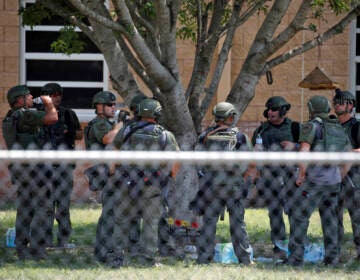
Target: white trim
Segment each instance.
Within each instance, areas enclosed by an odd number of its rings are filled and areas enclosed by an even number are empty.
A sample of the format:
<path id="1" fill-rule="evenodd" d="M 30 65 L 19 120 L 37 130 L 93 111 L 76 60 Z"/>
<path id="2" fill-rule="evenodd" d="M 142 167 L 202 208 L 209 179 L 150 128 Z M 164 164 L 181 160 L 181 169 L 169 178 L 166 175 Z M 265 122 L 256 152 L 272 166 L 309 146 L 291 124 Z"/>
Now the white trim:
<path id="1" fill-rule="evenodd" d="M 104 83 L 102 82 L 79 82 L 77 81 L 73 82 L 69 82 L 55 81 L 58 83 L 63 87 L 80 88 L 102 88 L 104 87 Z M 27 81 L 27 85 L 31 87 L 41 87 L 45 84 L 51 82 L 55 82 L 53 81 Z"/>
<path id="2" fill-rule="evenodd" d="M 34 27 L 26 26 L 24 27 L 25 31 L 44 31 L 59 32 L 65 26 L 48 25 L 43 25 L 39 26 L 32 26 Z M 75 28 L 76 33 L 77 32 L 81 32 L 80 28 Z"/>
<path id="3" fill-rule="evenodd" d="M 349 84 L 348 86 L 349 90 L 355 94 L 356 86 L 356 64 L 360 62 L 360 57 L 356 55 L 356 33 L 360 33 L 360 29 L 356 27 L 356 20 L 355 18 L 350 25 L 349 47 L 350 47 L 349 51 L 350 55 L 349 60 Z"/>
<path id="4" fill-rule="evenodd" d="M 25 53 L 24 58 L 30 60 L 66 60 L 75 61 L 73 60 L 80 61 L 104 61 L 104 58 L 102 54 L 87 54 L 89 53 L 81 54 L 76 54 L 68 55 L 61 53 Z"/>

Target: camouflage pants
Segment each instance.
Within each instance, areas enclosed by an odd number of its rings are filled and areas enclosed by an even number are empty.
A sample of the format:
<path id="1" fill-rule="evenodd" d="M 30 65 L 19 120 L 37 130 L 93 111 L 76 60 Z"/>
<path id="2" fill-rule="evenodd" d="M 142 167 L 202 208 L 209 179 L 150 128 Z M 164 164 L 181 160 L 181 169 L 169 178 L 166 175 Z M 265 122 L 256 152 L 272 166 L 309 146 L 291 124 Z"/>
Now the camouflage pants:
<path id="1" fill-rule="evenodd" d="M 289 215 L 290 225 L 290 230 L 289 251 L 290 249 L 289 263 L 294 264 L 303 264 L 304 249 L 310 216 L 318 206 L 320 215 L 322 227 L 325 250 L 325 261 L 329 263 L 337 263 L 339 256 L 338 230 L 337 213 L 338 196 L 340 189 L 340 184 L 332 185 L 319 186 L 307 181 L 294 192 L 294 204 L 290 209 Z"/>
<path id="2" fill-rule="evenodd" d="M 158 229 L 159 221 L 163 213 L 163 208 L 160 188 L 155 186 L 144 186 L 144 189 L 141 195 L 136 199 L 130 198 L 127 186 L 125 185 L 116 189 L 114 205 L 114 231 L 113 235 L 114 247 L 114 252 L 111 258 L 124 258 L 124 253 L 126 249 L 134 256 L 144 256 L 153 260 L 157 251 L 158 245 Z M 133 248 L 134 244 L 130 239 L 131 234 L 130 229 L 130 225 L 140 217 L 142 221 L 142 227 L 140 237 L 140 241 L 136 248 Z"/>
<path id="3" fill-rule="evenodd" d="M 15 175 L 13 179 L 18 188 L 17 193 L 16 205 L 17 209 L 16 218 L 16 249 L 19 257 L 25 257 L 29 254 L 36 255 L 45 255 L 46 241 L 51 232 L 50 233 L 51 226 L 49 222 L 52 211 L 51 188 L 50 181 L 51 171 L 43 165 L 38 165 L 32 166 L 26 165 L 20 165 L 10 170 L 15 174 L 19 172 L 18 168 L 21 169 L 22 176 Z"/>
<path id="4" fill-rule="evenodd" d="M 261 171 L 261 177 L 258 181 L 256 185 L 258 192 L 259 198 L 263 200 L 268 209 L 268 212 L 270 224 L 271 234 L 270 234 L 272 243 L 275 244 L 276 240 L 286 240 L 286 230 L 283 215 L 285 211 L 285 202 L 286 200 L 282 198 L 286 192 L 286 181 L 287 176 L 286 169 L 276 166 L 274 167 L 263 167 Z"/>
<path id="5" fill-rule="evenodd" d="M 73 173 L 74 165 L 58 165 L 53 166 L 52 187 L 53 212 L 50 218 L 50 223 L 53 227 L 53 224 L 55 218 L 58 224 L 58 229 L 57 238 L 58 246 L 62 246 L 68 243 L 70 235 L 72 230 L 70 216 L 70 209 L 71 195 L 73 188 Z M 53 235 L 47 237 L 49 238 L 47 243 L 50 247 L 53 242 Z"/>
<path id="6" fill-rule="evenodd" d="M 112 252 L 113 248 L 113 244 L 112 239 L 114 224 L 114 213 L 113 209 L 114 203 L 114 196 L 115 190 L 112 182 L 108 182 L 103 189 L 101 193 L 102 211 L 97 224 L 96 233 L 96 238 L 95 242 L 94 255 L 97 260 L 101 262 L 106 262 L 108 254 Z"/>
<path id="7" fill-rule="evenodd" d="M 339 245 L 343 239 L 344 231 L 343 218 L 344 212 L 344 208 L 347 208 L 351 221 L 353 236 L 354 243 L 356 247 L 356 251 L 358 256 L 360 256 L 360 189 L 355 187 L 345 182 L 342 183 L 342 187 L 339 198 L 338 209 L 338 219 L 339 225 L 338 231 Z"/>
<path id="8" fill-rule="evenodd" d="M 197 240 L 198 263 L 208 263 L 212 261 L 215 253 L 215 247 L 216 227 L 220 214 L 224 209 L 225 205 L 228 210 L 230 218 L 230 231 L 233 247 L 236 255 L 240 263 L 246 264 L 250 264 L 250 250 L 249 252 L 250 245 L 244 219 L 244 215 L 245 211 L 240 199 L 228 198 L 225 202 L 215 197 L 213 198 L 212 204 L 207 207 L 203 216 L 203 225 L 199 236 Z"/>

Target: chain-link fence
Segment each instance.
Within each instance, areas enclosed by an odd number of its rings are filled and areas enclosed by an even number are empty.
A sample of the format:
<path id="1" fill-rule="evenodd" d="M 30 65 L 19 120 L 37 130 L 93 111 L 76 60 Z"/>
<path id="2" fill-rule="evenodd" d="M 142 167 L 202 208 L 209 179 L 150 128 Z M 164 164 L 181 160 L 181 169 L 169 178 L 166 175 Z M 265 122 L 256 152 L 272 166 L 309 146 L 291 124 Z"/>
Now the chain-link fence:
<path id="1" fill-rule="evenodd" d="M 69 252 L 77 252 L 78 259 L 90 264 L 98 262 L 115 267 L 134 264 L 154 264 L 161 258 L 187 259 L 201 264 L 213 262 L 239 262 L 247 265 L 254 261 L 275 263 L 289 256 L 292 266 L 308 262 L 332 264 L 352 261 L 360 256 L 360 192 L 357 165 L 359 161 L 356 153 L 198 152 L 185 152 L 43 151 L 0 151 L 1 165 L 0 233 L 4 242 L 1 243 L 3 260 L 20 258 L 39 260 L 53 258 L 67 262 Z M 296 181 L 299 170 L 298 163 L 308 164 L 308 178 L 313 170 L 320 170 L 317 177 L 307 180 L 299 186 Z M 339 183 L 339 165 L 352 164 L 351 172 Z M 265 213 L 260 220 L 245 214 L 259 208 Z M 248 226 L 254 222 L 259 222 L 264 229 Z M 320 213 L 320 219 L 313 221 L 313 213 Z M 344 218 L 344 210 L 350 214 L 351 219 Z"/>

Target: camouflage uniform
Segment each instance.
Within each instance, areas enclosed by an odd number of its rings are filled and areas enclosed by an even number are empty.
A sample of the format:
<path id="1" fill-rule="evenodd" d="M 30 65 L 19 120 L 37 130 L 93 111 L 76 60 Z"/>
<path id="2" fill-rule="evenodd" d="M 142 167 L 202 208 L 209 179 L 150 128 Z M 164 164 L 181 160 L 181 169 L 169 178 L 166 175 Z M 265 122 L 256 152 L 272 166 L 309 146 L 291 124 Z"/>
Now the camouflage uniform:
<path id="1" fill-rule="evenodd" d="M 124 251 L 127 247 L 132 253 L 132 257 L 143 259 L 150 263 L 154 262 L 154 258 L 158 247 L 158 228 L 159 222 L 164 210 L 163 200 L 165 199 L 163 189 L 167 185 L 167 181 L 170 173 L 170 169 L 167 165 L 152 166 L 122 165 L 117 168 L 117 173 L 116 178 L 121 178 L 120 183 L 116 189 L 114 206 L 115 218 L 115 224 L 113 240 L 115 243 L 115 251 L 113 257 L 114 261 L 119 260 L 117 266 L 121 265 L 124 258 Z M 158 124 L 142 120 L 140 120 L 122 128 L 115 138 L 113 143 L 115 147 L 121 150 L 170 150 L 175 151 L 179 149 L 173 134 Z M 129 225 L 139 217 L 142 218 L 142 230 L 140 238 L 140 247 L 136 253 L 132 250 L 129 238 Z M 161 107 L 157 101 L 150 99 L 146 99 L 140 102 L 139 117 L 146 117 L 148 113 L 151 118 L 157 118 L 160 113 Z"/>
<path id="2" fill-rule="evenodd" d="M 114 220 L 113 213 L 113 205 L 114 183 L 111 178 L 109 178 L 102 189 L 98 187 L 97 191 L 102 191 L 101 193 L 102 211 L 97 224 L 96 233 L 96 238 L 94 251 L 94 255 L 97 260 L 101 262 L 106 262 L 108 254 L 112 251 L 113 247 L 111 238 L 113 233 Z M 113 129 L 114 123 L 102 116 L 97 116 L 92 120 L 90 121 L 84 131 L 84 137 L 87 150 L 103 150 L 107 147 L 103 142 L 103 138 L 109 131 Z M 115 102 L 115 95 L 112 100 L 107 100 L 107 96 L 102 103 L 111 102 Z M 93 96 L 95 100 L 97 95 Z M 97 94 L 101 94 L 101 92 Z M 110 95 L 111 99 L 112 95 Z"/>
<path id="3" fill-rule="evenodd" d="M 200 168 L 199 174 L 201 174 L 199 191 L 197 193 L 195 198 L 190 203 L 190 209 L 198 215 L 203 215 L 203 225 L 201 229 L 200 235 L 197 239 L 197 251 L 198 255 L 197 262 L 201 264 L 206 264 L 212 261 L 215 253 L 215 242 L 216 226 L 220 215 L 224 212 L 226 207 L 229 213 L 230 219 L 230 230 L 231 238 L 235 253 L 240 263 L 247 264 L 251 263 L 250 256 L 251 248 L 248 237 L 244 220 L 245 210 L 243 204 L 243 200 L 247 195 L 247 186 L 244 181 L 242 175 L 248 168 L 244 165 L 230 166 L 205 166 Z M 198 149 L 203 150 L 251 150 L 251 145 L 247 136 L 238 130 L 227 125 L 221 125 L 217 124 L 208 128 L 199 136 L 198 144 Z M 215 106 L 213 112 L 216 118 L 222 116 L 221 112 L 225 112 L 224 120 L 231 115 L 235 114 L 235 110 L 232 104 L 225 102 L 221 102 Z"/>
<path id="4" fill-rule="evenodd" d="M 310 165 L 306 170 L 306 177 L 304 183 L 296 189 L 294 196 L 294 203 L 289 212 L 290 228 L 290 234 L 289 247 L 290 255 L 287 262 L 292 265 L 303 265 L 304 245 L 310 217 L 314 210 L 318 207 L 321 219 L 324 238 L 325 254 L 324 263 L 330 265 L 337 264 L 339 260 L 337 212 L 338 195 L 340 191 L 341 173 L 339 166 L 328 166 Z M 304 142 L 311 145 L 311 151 L 347 151 L 350 144 L 348 137 L 337 120 L 328 118 L 328 114 L 330 107 L 326 98 L 321 96 L 313 96 L 308 103 L 309 110 L 312 115 L 313 119 L 302 126 L 299 142 Z"/>
<path id="5" fill-rule="evenodd" d="M 341 190 L 339 198 L 338 210 L 339 228 L 338 238 L 340 244 L 343 239 L 344 231 L 343 218 L 345 206 L 348 210 L 351 222 L 354 242 L 356 247 L 357 259 L 360 260 L 360 165 L 353 165 L 341 185 Z M 349 137 L 353 149 L 360 149 L 360 121 L 354 117 L 350 117 L 347 121 L 341 123 L 346 133 Z M 349 91 L 336 91 L 333 101 L 335 107 L 335 102 L 341 102 L 338 104 L 346 104 L 350 103 L 354 105 L 355 101 L 355 97 Z M 352 112 L 348 113 L 352 115 Z"/>
<path id="6" fill-rule="evenodd" d="M 50 224 L 53 226 L 54 217 L 56 219 L 58 224 L 57 245 L 61 247 L 68 244 L 70 235 L 72 230 L 70 216 L 70 207 L 71 195 L 73 187 L 73 171 L 75 167 L 75 164 L 53 164 L 52 189 L 52 197 L 54 206 Z M 81 129 L 79 121 L 74 111 L 59 105 L 57 108 L 58 116 L 58 122 L 52 125 L 46 126 L 46 132 L 48 144 L 50 149 L 59 150 L 75 150 L 75 139 L 76 131 Z M 55 83 L 48 83 L 40 90 L 42 95 L 62 94 L 62 90 L 61 86 Z M 50 247 L 52 244 L 53 238 L 51 234 L 47 242 Z M 51 227 L 50 232 L 54 231 Z"/>
<path id="7" fill-rule="evenodd" d="M 32 256 L 36 258 L 44 258 L 46 254 L 46 239 L 49 234 L 48 230 L 50 227 L 49 222 L 49 218 L 52 212 L 50 179 L 51 175 L 51 168 L 45 164 L 35 164 L 29 163 L 19 164 L 16 163 L 9 165 L 12 181 L 17 187 L 17 191 L 16 206 L 17 210 L 16 219 L 16 250 L 19 258 L 22 259 Z M 3 122 L 3 134 L 6 141 L 9 134 L 15 134 L 15 142 L 11 144 L 7 141 L 7 145 L 8 149 L 41 149 L 44 143 L 44 128 L 43 121 L 45 112 L 25 107 L 20 108 L 12 108 L 7 114 Z M 8 99 L 11 106 L 11 97 L 14 93 L 18 96 L 24 96 L 31 93 L 25 86 L 17 86 L 10 89 L 8 93 Z M 15 120 L 10 131 L 5 122 Z"/>
<path id="8" fill-rule="evenodd" d="M 274 253 L 280 250 L 275 246 L 276 241 L 284 241 L 286 238 L 286 232 L 283 214 L 287 212 L 289 199 L 292 195 L 291 190 L 294 184 L 294 179 L 295 167 L 287 166 L 259 166 L 261 176 L 256 185 L 259 200 L 264 200 L 265 204 L 268 208 L 268 213 L 270 222 L 271 234 L 271 240 L 274 245 Z M 284 151 L 280 144 L 283 140 L 297 143 L 300 131 L 300 126 L 298 122 L 295 122 L 288 118 L 285 118 L 282 123 L 278 125 L 272 124 L 269 120 L 259 126 L 255 131 L 252 138 L 252 144 L 256 146 L 256 138 L 260 136 L 262 139 L 263 150 L 268 151 Z M 290 105 L 281 97 L 271 97 L 266 104 L 267 110 L 273 106 L 283 110 L 282 114 L 285 114 Z M 286 108 L 281 109 L 281 106 Z M 265 110 L 264 116 L 266 116 Z"/>

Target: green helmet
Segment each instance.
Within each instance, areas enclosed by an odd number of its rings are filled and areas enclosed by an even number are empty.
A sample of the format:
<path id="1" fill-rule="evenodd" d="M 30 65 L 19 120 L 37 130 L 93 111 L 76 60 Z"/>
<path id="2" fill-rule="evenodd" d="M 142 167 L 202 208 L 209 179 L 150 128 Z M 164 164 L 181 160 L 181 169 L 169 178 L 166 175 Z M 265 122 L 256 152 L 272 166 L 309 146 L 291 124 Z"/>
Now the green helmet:
<path id="1" fill-rule="evenodd" d="M 347 91 L 341 91 L 340 89 L 336 89 L 335 91 L 335 95 L 333 99 L 334 104 L 336 102 L 340 104 L 344 104 L 345 102 L 354 104 L 356 102 L 355 97 L 351 92 Z"/>
<path id="2" fill-rule="evenodd" d="M 331 109 L 330 103 L 329 103 L 328 99 L 323 96 L 315 95 L 310 98 L 307 104 L 308 106 L 309 111 L 311 115 L 319 114 L 324 113 L 329 113 Z"/>
<path id="3" fill-rule="evenodd" d="M 97 93 L 93 96 L 92 105 L 94 108 L 96 104 L 106 104 L 115 103 L 116 99 L 116 95 L 109 91 L 101 91 Z"/>
<path id="4" fill-rule="evenodd" d="M 154 99 L 146 98 L 147 99 L 143 99 L 139 104 L 139 110 L 138 115 L 141 117 L 152 118 L 156 118 L 160 117 L 162 108 L 159 102 L 158 101 Z"/>
<path id="5" fill-rule="evenodd" d="M 30 90 L 28 89 L 26 85 L 18 85 L 9 89 L 7 93 L 7 98 L 8 102 L 10 105 L 11 106 L 14 104 L 17 98 L 17 97 L 22 96 L 26 96 L 24 95 L 30 94 Z"/>
<path id="6" fill-rule="evenodd" d="M 63 90 L 61 86 L 57 83 L 47 83 L 42 87 L 40 92 L 42 96 L 43 95 L 51 95 L 57 93 L 63 94 Z"/>
<path id="7" fill-rule="evenodd" d="M 291 107 L 291 104 L 286 101 L 283 97 L 279 96 L 274 96 L 270 98 L 269 98 L 265 104 L 265 106 L 267 109 L 263 112 L 263 116 L 266 118 L 268 118 L 268 112 L 271 108 L 272 111 L 279 111 L 280 116 L 284 116 Z"/>
<path id="8" fill-rule="evenodd" d="M 139 106 L 140 102 L 145 99 L 148 98 L 143 94 L 139 94 L 135 96 L 131 99 L 130 105 L 129 107 L 132 112 L 136 115 L 138 114 Z"/>
<path id="9" fill-rule="evenodd" d="M 233 104 L 226 102 L 220 102 L 214 106 L 212 112 L 215 117 L 216 122 L 217 121 L 222 120 L 226 120 L 229 116 L 238 114 L 237 113 L 236 110 Z"/>
<path id="10" fill-rule="evenodd" d="M 283 97 L 279 96 L 274 96 L 270 98 L 266 101 L 265 107 L 269 109 L 274 108 L 278 108 L 285 107 L 287 111 L 288 110 L 292 107 L 291 106 Z"/>

